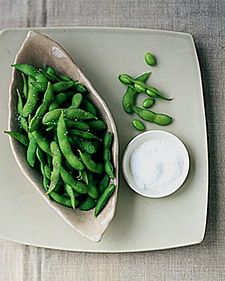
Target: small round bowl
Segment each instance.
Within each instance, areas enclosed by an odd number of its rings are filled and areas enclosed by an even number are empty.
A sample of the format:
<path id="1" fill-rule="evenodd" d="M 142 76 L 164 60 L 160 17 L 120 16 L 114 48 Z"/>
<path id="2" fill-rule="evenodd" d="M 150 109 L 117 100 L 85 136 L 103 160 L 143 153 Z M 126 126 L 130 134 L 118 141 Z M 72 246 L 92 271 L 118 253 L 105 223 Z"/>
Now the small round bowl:
<path id="1" fill-rule="evenodd" d="M 125 179 L 128 184 L 134 191 L 143 196 L 151 198 L 159 198 L 167 196 L 175 192 L 181 187 L 185 180 L 188 174 L 189 170 L 190 162 L 188 152 L 184 144 L 179 138 L 172 134 L 164 131 L 156 130 L 151 130 L 153 131 L 148 131 L 140 134 L 133 138 L 127 146 L 124 152 L 123 157 L 122 165 L 123 173 Z M 134 151 L 144 143 L 150 140 L 157 140 L 168 143 L 171 147 L 175 147 L 179 152 L 181 156 L 183 161 L 182 172 L 178 179 L 175 182 L 175 184 L 168 188 L 168 185 L 165 189 L 161 187 L 159 189 L 155 188 L 151 189 L 141 189 L 136 183 L 131 172 L 130 165 L 130 159 Z"/>

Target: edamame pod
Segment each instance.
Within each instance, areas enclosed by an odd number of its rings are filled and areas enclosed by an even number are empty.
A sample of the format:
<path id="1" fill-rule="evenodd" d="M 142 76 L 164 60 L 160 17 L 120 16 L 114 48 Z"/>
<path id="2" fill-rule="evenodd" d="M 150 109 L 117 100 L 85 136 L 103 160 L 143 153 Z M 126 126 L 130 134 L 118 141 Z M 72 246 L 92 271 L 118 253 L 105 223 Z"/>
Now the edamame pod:
<path id="1" fill-rule="evenodd" d="M 31 120 L 29 126 L 29 131 L 31 132 L 35 131 L 39 128 L 41 124 L 41 120 L 44 115 L 48 110 L 50 104 L 51 104 L 53 97 L 53 95 L 52 86 L 50 82 L 48 82 L 48 85 L 45 93 L 44 96 L 42 104 L 39 106 L 34 116 Z"/>
<path id="2" fill-rule="evenodd" d="M 96 205 L 95 212 L 96 213 L 94 213 L 96 217 L 98 216 L 105 206 L 114 192 L 116 188 L 117 187 L 113 184 L 112 184 L 108 186 L 98 200 Z"/>
<path id="3" fill-rule="evenodd" d="M 36 152 L 37 144 L 36 140 L 31 133 L 28 133 L 29 143 L 27 150 L 27 160 L 28 164 L 32 167 L 34 167 L 36 158 Z"/>
<path id="4" fill-rule="evenodd" d="M 52 165 L 53 169 L 51 175 L 50 181 L 50 185 L 47 194 L 48 194 L 54 190 L 60 178 L 61 160 L 61 155 L 60 150 L 58 144 L 54 141 L 52 141 L 50 145 L 51 152 L 52 154 Z"/>
<path id="5" fill-rule="evenodd" d="M 149 110 L 140 108 L 141 107 L 134 106 L 132 107 L 135 113 L 144 120 L 150 122 L 157 124 L 162 126 L 170 124 L 172 121 L 172 117 L 168 116 L 168 115 L 156 113 Z"/>
<path id="6" fill-rule="evenodd" d="M 77 181 L 62 167 L 61 166 L 60 173 L 60 174 L 64 183 L 69 185 L 76 191 L 81 194 L 86 194 L 88 191 L 88 186 L 85 184 L 81 182 Z"/>
<path id="7" fill-rule="evenodd" d="M 66 126 L 64 118 L 62 113 L 59 119 L 57 127 L 57 135 L 60 148 L 62 152 L 62 153 L 70 165 L 72 167 L 77 170 L 82 170 L 84 169 L 84 165 L 83 164 L 73 152 L 72 150 L 68 139 Z"/>
<path id="8" fill-rule="evenodd" d="M 25 146 L 28 146 L 29 145 L 29 141 L 27 136 L 22 133 L 18 131 L 5 131 L 3 132 L 9 135 L 16 140 Z"/>

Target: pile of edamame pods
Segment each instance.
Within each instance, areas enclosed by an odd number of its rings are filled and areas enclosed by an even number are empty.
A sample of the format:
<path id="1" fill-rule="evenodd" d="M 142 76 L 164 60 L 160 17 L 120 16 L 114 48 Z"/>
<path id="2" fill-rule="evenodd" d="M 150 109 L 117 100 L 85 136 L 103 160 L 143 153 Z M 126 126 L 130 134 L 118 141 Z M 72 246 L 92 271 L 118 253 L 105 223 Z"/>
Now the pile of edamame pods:
<path id="1" fill-rule="evenodd" d="M 172 99 L 165 96 L 156 88 L 146 84 L 147 81 L 151 74 L 151 72 L 147 72 L 135 78 L 134 78 L 127 74 L 121 74 L 117 77 L 122 84 L 127 86 L 127 89 L 124 95 L 122 100 L 122 104 L 124 111 L 130 114 L 135 112 L 141 119 L 145 121 L 154 123 L 162 126 L 169 125 L 172 121 L 172 117 L 165 114 L 156 113 L 148 109 L 153 106 L 157 98 L 158 99 L 170 100 Z M 156 58 L 149 52 L 145 54 L 145 61 L 148 65 L 152 66 L 156 66 Z M 139 119 L 133 119 L 132 123 L 135 129 L 141 131 L 145 131 L 145 124 Z M 148 96 L 142 103 L 142 107 L 136 106 L 136 98 L 139 93 L 144 94 Z"/>
<path id="2" fill-rule="evenodd" d="M 43 186 L 47 195 L 52 200 L 67 207 L 74 208 L 78 208 L 83 211 L 87 211 L 95 208 L 94 215 L 98 216 L 105 206 L 115 190 L 116 186 L 110 183 L 114 176 L 114 168 L 112 162 L 112 148 L 113 136 L 111 132 L 107 131 L 107 127 L 105 123 L 102 119 L 98 110 L 88 97 L 86 87 L 78 81 L 74 81 L 70 78 L 64 75 L 59 75 L 54 68 L 47 66 L 41 69 L 28 64 L 16 64 L 12 66 L 22 75 L 22 90 L 17 89 L 18 100 L 17 107 L 18 119 L 20 130 L 16 131 L 4 131 L 26 147 L 26 158 L 29 165 L 33 168 L 40 169 L 43 180 Z"/>

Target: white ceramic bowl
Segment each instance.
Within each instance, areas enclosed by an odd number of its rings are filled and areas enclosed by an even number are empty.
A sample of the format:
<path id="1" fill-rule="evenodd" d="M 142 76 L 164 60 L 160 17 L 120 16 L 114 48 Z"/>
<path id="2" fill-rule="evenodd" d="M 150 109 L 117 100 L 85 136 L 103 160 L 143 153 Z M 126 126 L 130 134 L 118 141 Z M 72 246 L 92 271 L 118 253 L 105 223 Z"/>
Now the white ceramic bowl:
<path id="1" fill-rule="evenodd" d="M 190 164 L 188 152 L 184 144 L 179 138 L 172 134 L 164 131 L 158 130 L 151 130 L 153 131 L 148 131 L 140 134 L 133 138 L 127 146 L 124 152 L 122 165 L 123 173 L 125 179 L 129 186 L 136 192 L 141 195 L 151 198 L 159 198 L 167 196 L 173 193 L 182 186 L 188 174 Z M 183 161 L 182 170 L 179 176 L 176 180 L 173 185 L 169 186 L 157 188 L 152 188 L 143 189 L 137 185 L 132 174 L 130 167 L 130 160 L 133 153 L 136 149 L 149 140 L 158 140 L 166 143 L 170 145 L 171 149 L 175 147 Z M 148 157 L 148 155 L 145 156 Z"/>

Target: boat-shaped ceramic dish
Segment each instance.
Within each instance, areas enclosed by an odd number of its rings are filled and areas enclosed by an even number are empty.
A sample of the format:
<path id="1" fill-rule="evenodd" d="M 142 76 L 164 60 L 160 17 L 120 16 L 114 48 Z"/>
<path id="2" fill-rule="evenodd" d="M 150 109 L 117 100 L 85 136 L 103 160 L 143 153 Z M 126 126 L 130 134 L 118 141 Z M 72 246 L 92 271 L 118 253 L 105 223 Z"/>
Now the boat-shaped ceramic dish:
<path id="1" fill-rule="evenodd" d="M 33 31 L 29 31 L 19 51 L 16 56 L 14 63 L 26 63 L 31 64 L 37 67 L 42 67 L 45 65 L 49 65 L 56 69 L 58 73 L 64 74 L 70 77 L 74 80 L 78 80 L 84 84 L 88 90 L 89 99 L 96 105 L 107 125 L 108 130 L 112 132 L 114 136 L 114 140 L 112 148 L 113 152 L 113 160 L 115 168 L 115 178 L 112 182 L 117 186 L 116 192 L 113 195 L 104 209 L 97 218 L 93 215 L 93 210 L 86 212 L 76 209 L 74 210 L 60 205 L 48 199 L 42 185 L 42 177 L 39 171 L 30 168 L 26 161 L 24 147 L 12 139 L 10 140 L 13 153 L 21 170 L 31 183 L 30 188 L 35 188 L 50 207 L 54 209 L 62 219 L 82 235 L 93 241 L 99 241 L 113 217 L 115 212 L 117 198 L 118 180 L 118 137 L 116 127 L 114 121 L 110 112 L 104 101 L 96 91 L 89 80 L 85 76 L 77 65 L 60 45 L 48 37 L 42 34 Z M 13 69 L 12 72 L 12 79 L 9 91 L 9 130 L 18 130 L 17 114 L 17 101 L 16 88 L 20 86 L 21 82 L 21 78 L 19 73 Z"/>

